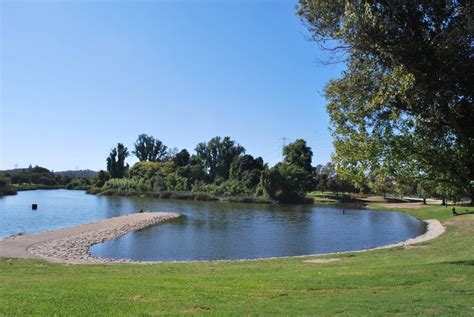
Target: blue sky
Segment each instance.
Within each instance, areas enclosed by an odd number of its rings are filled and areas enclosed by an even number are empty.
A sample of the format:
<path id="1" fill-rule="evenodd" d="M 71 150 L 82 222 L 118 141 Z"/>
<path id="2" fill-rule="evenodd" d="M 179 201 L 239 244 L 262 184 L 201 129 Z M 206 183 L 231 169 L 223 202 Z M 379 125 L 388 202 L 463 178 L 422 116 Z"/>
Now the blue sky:
<path id="1" fill-rule="evenodd" d="M 294 139 L 305 138 L 314 151 L 314 164 L 328 162 L 332 151 L 331 139 L 328 129 L 329 121 L 322 92 L 327 81 L 340 75 L 344 65 L 323 65 L 317 61 L 325 56 L 308 38 L 308 33 L 295 13 L 293 1 L 28 1 L 17 2 L 0 0 L 0 74 L 1 136 L 0 170 L 38 164 L 55 170 L 76 169 L 103 169 L 109 150 L 120 141 L 131 149 L 139 133 L 151 134 L 169 146 L 193 150 L 196 144 L 217 135 L 230 136 L 244 146 L 251 155 L 261 156 L 272 165 L 281 159 L 282 138 Z M 132 164 L 137 160 L 130 158 L 128 162 Z"/>

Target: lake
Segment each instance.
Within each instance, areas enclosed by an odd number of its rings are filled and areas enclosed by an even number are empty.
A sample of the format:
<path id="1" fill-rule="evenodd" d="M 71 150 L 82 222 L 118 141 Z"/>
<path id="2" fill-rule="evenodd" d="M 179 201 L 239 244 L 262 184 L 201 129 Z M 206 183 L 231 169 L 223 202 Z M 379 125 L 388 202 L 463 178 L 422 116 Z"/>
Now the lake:
<path id="1" fill-rule="evenodd" d="M 157 211 L 174 212 L 184 215 L 182 218 L 150 227 L 92 247 L 91 252 L 96 256 L 119 259 L 173 261 L 228 259 L 245 259 L 303 255 L 365 249 L 402 241 L 423 233 L 427 229 L 424 223 L 409 215 L 397 212 L 376 212 L 352 205 L 276 205 L 165 200 L 149 198 L 93 196 L 81 191 L 55 190 L 20 191 L 17 196 L 7 196 L 0 198 L 0 238 L 20 233 L 30 233 L 67 227 L 136 212 L 141 209 Z M 31 203 L 38 203 L 38 210 L 31 210 Z"/>

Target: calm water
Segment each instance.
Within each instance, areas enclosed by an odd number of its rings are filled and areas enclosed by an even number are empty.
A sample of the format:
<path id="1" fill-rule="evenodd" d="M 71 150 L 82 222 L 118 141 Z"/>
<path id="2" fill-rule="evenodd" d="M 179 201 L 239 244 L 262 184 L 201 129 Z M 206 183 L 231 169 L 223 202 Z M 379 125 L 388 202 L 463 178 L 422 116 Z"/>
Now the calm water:
<path id="1" fill-rule="evenodd" d="M 408 215 L 395 212 L 376 212 L 347 206 L 283 205 L 271 205 L 176 201 L 142 198 L 108 197 L 88 195 L 82 191 L 50 190 L 20 192 L 17 196 L 0 197 L 0 238 L 21 232 L 26 233 L 48 230 L 90 222 L 106 218 L 133 213 L 142 208 L 151 210 L 176 212 L 186 216 L 181 219 L 157 225 L 92 247 L 92 255 L 120 259 L 176 261 L 183 260 L 237 259 L 314 254 L 363 249 L 401 241 L 425 232 L 425 224 Z M 37 211 L 31 211 L 31 203 L 38 203 L 39 207 Z M 342 215 L 342 207 L 347 211 Z"/>

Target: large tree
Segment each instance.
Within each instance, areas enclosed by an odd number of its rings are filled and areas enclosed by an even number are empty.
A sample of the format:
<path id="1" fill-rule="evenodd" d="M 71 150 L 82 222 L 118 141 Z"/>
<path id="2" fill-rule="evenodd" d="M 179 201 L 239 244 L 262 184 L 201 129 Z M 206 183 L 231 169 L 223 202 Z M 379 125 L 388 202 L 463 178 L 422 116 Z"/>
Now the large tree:
<path id="1" fill-rule="evenodd" d="M 211 181 L 214 181 L 217 176 L 225 180 L 229 178 L 230 167 L 234 159 L 245 153 L 245 149 L 229 137 L 220 138 L 222 137 L 214 137 L 207 143 L 199 143 L 196 148 L 197 157 L 202 161 L 210 177 Z"/>
<path id="2" fill-rule="evenodd" d="M 280 202 L 300 202 L 304 200 L 307 192 L 313 189 L 315 184 L 314 179 L 314 169 L 311 164 L 313 154 L 311 148 L 307 146 L 305 140 L 299 139 L 285 146 L 283 151 L 284 157 L 283 162 L 278 163 L 273 167 L 262 172 L 261 185 L 270 198 L 274 199 Z"/>
<path id="3" fill-rule="evenodd" d="M 135 149 L 134 153 L 140 161 L 145 161 L 156 162 L 162 160 L 166 156 L 167 152 L 167 148 L 160 140 L 156 139 L 152 136 L 145 134 L 140 134 L 138 138 L 134 145 Z"/>
<path id="4" fill-rule="evenodd" d="M 183 149 L 180 151 L 174 156 L 172 160 L 176 166 L 181 167 L 188 165 L 190 160 L 190 153 L 185 149 Z"/>
<path id="5" fill-rule="evenodd" d="M 313 173 L 314 168 L 312 166 L 312 159 L 313 153 L 310 147 L 308 147 L 305 140 L 301 139 L 297 139 L 296 141 L 289 144 L 283 148 L 284 160 L 287 163 L 291 165 L 295 165 L 300 167 L 309 173 Z"/>
<path id="6" fill-rule="evenodd" d="M 341 174 L 354 179 L 356 183 L 384 184 L 390 177 L 397 184 L 407 180 L 428 184 L 430 188 L 436 183 L 457 193 L 474 198 L 474 189 L 470 182 L 474 179 L 474 111 L 473 107 L 474 77 L 474 47 L 472 29 L 473 1 L 458 1 L 424 0 L 402 1 L 390 0 L 384 1 L 300 0 L 298 13 L 306 23 L 315 40 L 337 57 L 345 59 L 347 68 L 341 79 L 330 82 L 326 90 L 336 149 L 334 159 Z"/>
<path id="7" fill-rule="evenodd" d="M 264 160 L 260 157 L 255 158 L 251 155 L 247 154 L 234 159 L 230 167 L 230 178 L 239 182 L 247 188 L 252 189 L 256 188 L 260 181 L 261 174 L 265 167 Z"/>
<path id="8" fill-rule="evenodd" d="M 125 164 L 125 160 L 129 155 L 128 149 L 121 143 L 118 143 L 117 147 L 112 149 L 107 160 L 107 170 L 111 178 L 123 178 L 128 168 L 128 164 Z"/>

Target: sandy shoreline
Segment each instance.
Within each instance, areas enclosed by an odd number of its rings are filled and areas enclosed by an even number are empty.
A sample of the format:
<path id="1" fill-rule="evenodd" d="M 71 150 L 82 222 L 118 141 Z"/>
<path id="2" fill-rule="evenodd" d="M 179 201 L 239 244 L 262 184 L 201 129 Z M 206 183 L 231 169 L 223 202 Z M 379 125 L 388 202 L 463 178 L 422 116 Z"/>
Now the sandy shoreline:
<path id="1" fill-rule="evenodd" d="M 0 257 L 16 258 L 37 258 L 55 262 L 73 264 L 98 263 L 160 263 L 160 261 L 148 261 L 144 262 L 129 260 L 119 260 L 95 257 L 90 254 L 90 246 L 117 238 L 133 231 L 139 230 L 164 221 L 180 217 L 180 215 L 173 213 L 151 212 L 149 213 L 140 213 L 107 219 L 92 223 L 51 231 L 28 235 L 15 236 L 0 240 Z M 361 252 L 398 247 L 405 247 L 434 239 L 444 233 L 445 227 L 437 220 L 430 219 L 424 221 L 427 225 L 427 231 L 420 236 L 397 243 L 369 249 L 322 254 L 303 255 L 294 257 L 309 257 L 335 255 L 339 254 Z M 272 259 L 277 259 L 273 258 L 231 260 L 213 260 L 216 261 L 242 261 Z"/>
<path id="2" fill-rule="evenodd" d="M 146 212 L 105 219 L 97 222 L 51 231 L 27 235 L 19 235 L 10 237 L 0 241 L 0 257 L 33 258 L 45 259 L 51 262 L 57 262 L 74 264 L 85 263 L 101 263 L 118 262 L 126 263 L 132 261 L 126 260 L 117 260 L 94 257 L 90 254 L 90 247 L 95 244 L 114 239 L 133 231 L 139 230 L 164 221 L 180 217 L 180 215 L 175 213 L 153 212 Z"/>

